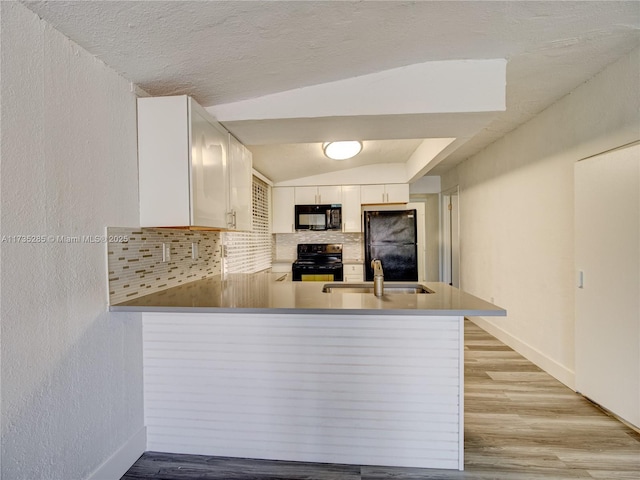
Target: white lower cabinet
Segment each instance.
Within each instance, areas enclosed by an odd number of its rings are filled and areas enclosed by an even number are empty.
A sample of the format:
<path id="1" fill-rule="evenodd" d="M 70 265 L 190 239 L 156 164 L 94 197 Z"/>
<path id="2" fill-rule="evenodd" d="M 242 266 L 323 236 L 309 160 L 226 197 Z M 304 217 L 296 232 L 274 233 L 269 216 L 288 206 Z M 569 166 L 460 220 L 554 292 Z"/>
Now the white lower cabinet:
<path id="1" fill-rule="evenodd" d="M 343 278 L 345 282 L 363 282 L 364 275 L 363 264 L 361 263 L 345 263 L 343 267 Z"/>

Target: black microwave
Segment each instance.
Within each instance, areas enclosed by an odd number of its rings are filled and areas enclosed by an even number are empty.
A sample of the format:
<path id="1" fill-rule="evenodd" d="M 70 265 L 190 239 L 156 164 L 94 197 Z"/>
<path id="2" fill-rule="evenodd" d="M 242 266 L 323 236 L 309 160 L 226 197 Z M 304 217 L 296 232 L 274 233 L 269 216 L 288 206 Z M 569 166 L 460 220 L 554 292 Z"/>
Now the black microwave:
<path id="1" fill-rule="evenodd" d="M 340 231 L 342 228 L 341 204 L 332 204 L 330 205 L 295 205 L 295 230 L 336 230 Z"/>

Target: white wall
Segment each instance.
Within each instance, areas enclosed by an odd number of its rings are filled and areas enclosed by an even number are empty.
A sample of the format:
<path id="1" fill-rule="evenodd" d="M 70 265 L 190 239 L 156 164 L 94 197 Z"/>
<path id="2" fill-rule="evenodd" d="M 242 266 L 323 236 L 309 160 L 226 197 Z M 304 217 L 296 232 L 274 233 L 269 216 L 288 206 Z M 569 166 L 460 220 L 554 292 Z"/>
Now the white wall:
<path id="1" fill-rule="evenodd" d="M 507 308 L 508 316 L 503 319 L 480 320 L 482 325 L 569 386 L 574 384 L 574 221 L 573 164 L 582 158 L 637 139 L 640 135 L 640 87 L 639 82 L 640 48 L 610 66 L 525 124 L 458 166 L 455 172 L 443 178 L 443 188 L 447 188 L 459 180 L 460 190 L 461 285 L 464 290 Z"/>
<path id="2" fill-rule="evenodd" d="M 144 446 L 142 382 L 141 322 L 139 315 L 107 313 L 106 250 L 105 244 L 23 243 L 6 242 L 1 244 L 2 436 L 2 479 L 62 479 L 105 478 L 116 475 L 118 469 L 109 469 L 114 462 L 123 465 Z M 1 2 L 2 133 L 1 222 L 2 235 L 101 235 L 107 225 L 133 226 L 138 224 L 135 99 L 128 82 L 48 25 L 19 3 Z"/>
<path id="3" fill-rule="evenodd" d="M 438 194 L 442 191 L 441 184 L 441 176 L 429 176 L 427 175 L 422 177 L 416 181 L 410 184 L 410 194 Z"/>

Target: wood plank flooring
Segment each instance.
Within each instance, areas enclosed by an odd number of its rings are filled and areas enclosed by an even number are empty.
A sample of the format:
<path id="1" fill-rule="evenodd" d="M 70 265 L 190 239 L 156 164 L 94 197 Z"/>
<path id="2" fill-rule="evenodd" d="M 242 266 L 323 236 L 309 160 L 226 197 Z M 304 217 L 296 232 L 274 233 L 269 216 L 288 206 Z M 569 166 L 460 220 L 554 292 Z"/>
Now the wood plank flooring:
<path id="1" fill-rule="evenodd" d="M 131 468 L 121 480 L 177 480 L 181 479 L 220 480 L 442 480 L 451 479 L 494 480 L 640 479 L 640 435 L 566 387 L 493 337 L 467 320 L 465 326 L 465 471 L 378 467 L 256 460 L 147 452 Z"/>

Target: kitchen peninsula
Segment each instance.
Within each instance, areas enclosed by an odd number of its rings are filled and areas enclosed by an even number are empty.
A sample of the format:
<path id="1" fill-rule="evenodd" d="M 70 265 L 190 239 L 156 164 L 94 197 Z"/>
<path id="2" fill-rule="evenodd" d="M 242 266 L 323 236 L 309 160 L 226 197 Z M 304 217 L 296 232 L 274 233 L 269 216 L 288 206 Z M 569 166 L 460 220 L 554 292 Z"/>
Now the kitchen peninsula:
<path id="1" fill-rule="evenodd" d="M 250 275 L 238 274 L 200 280 L 111 306 L 110 311 L 143 311 L 145 416 L 148 450 L 183 453 L 306 461 L 458 469 L 463 469 L 463 316 L 506 316 L 505 310 L 442 283 L 421 283 L 434 293 L 410 294 L 323 293 L 323 282 L 283 282 L 283 274 L 262 273 Z"/>

